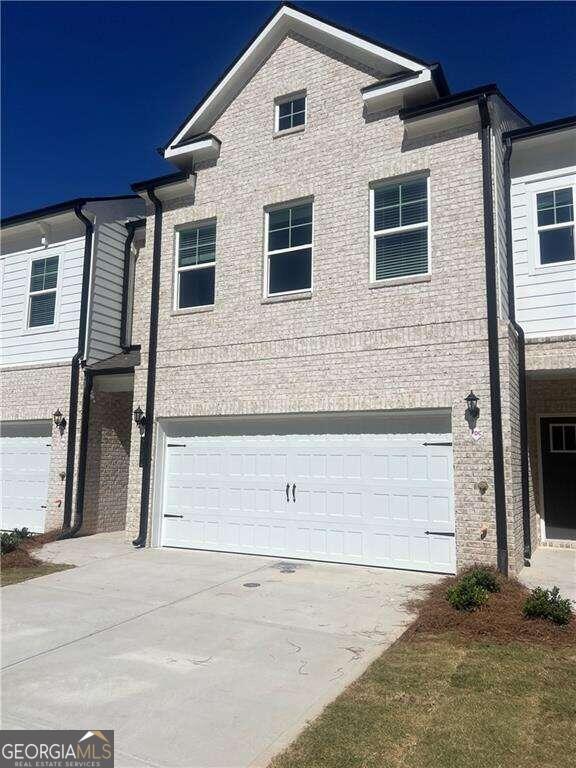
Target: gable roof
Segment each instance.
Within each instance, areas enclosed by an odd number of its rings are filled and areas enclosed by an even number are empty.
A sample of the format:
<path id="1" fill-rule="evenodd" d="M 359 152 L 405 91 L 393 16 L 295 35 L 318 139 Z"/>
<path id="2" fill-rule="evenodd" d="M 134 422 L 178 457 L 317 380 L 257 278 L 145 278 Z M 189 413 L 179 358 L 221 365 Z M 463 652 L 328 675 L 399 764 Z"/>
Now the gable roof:
<path id="1" fill-rule="evenodd" d="M 273 13 L 213 87 L 195 107 L 166 144 L 160 149 L 164 152 L 175 145 L 182 145 L 190 136 L 208 131 L 216 118 L 231 102 L 243 83 L 247 82 L 282 38 L 289 32 L 296 32 L 383 73 L 386 78 L 430 70 L 440 95 L 450 92 L 439 64 L 432 64 L 329 21 L 308 11 L 304 11 L 286 1 Z"/>

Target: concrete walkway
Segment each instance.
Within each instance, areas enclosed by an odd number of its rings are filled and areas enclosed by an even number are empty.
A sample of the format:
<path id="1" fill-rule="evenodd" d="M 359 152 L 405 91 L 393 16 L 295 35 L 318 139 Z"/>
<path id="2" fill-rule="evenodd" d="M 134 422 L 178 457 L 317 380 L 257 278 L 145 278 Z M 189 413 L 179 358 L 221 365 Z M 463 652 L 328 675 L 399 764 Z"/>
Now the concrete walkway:
<path id="1" fill-rule="evenodd" d="M 540 586 L 550 589 L 555 586 L 559 587 L 562 595 L 569 598 L 576 603 L 576 549 L 566 549 L 541 547 L 534 552 L 531 559 L 531 566 L 522 570 L 519 579 L 530 589 Z"/>
<path id="2" fill-rule="evenodd" d="M 205 552 L 149 549 L 136 551 L 119 536 L 109 534 L 47 545 L 41 554 L 55 561 L 76 563 L 77 568 L 2 589 L 2 724 L 3 728 L 115 729 L 116 768 L 135 766 L 180 766 L 187 768 L 235 768 L 266 765 L 307 723 L 401 633 L 408 616 L 403 605 L 415 589 L 439 578 L 426 574 Z"/>

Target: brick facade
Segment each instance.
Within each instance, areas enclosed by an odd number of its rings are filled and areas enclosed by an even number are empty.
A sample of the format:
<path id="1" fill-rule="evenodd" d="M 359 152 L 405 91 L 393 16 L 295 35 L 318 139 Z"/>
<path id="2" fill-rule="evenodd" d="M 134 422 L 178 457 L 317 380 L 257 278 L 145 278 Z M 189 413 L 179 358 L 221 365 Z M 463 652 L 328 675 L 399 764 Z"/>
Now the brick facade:
<path id="1" fill-rule="evenodd" d="M 96 390 L 90 411 L 84 510 L 84 518 L 81 532 L 85 534 L 109 531 L 123 530 L 125 526 L 131 431 L 132 392 L 105 392 Z"/>
<path id="2" fill-rule="evenodd" d="M 335 54 L 287 36 L 210 130 L 223 142 L 219 160 L 198 168 L 195 197 L 166 203 L 163 228 L 156 387 L 156 417 L 435 408 L 452 409 L 458 567 L 476 561 L 495 562 L 496 554 L 487 329 L 481 146 L 477 126 L 408 142 L 397 113 L 368 118 L 363 115 L 360 88 L 375 82 L 374 74 L 357 68 Z M 431 279 L 426 282 L 369 287 L 369 187 L 372 182 L 412 172 L 429 173 L 431 194 Z M 270 301 L 262 298 L 265 206 L 306 197 L 314 197 L 313 295 L 305 300 Z M 217 222 L 215 307 L 209 311 L 173 312 L 175 226 L 215 217 Z M 517 474 L 518 438 L 510 409 L 516 373 L 516 341 L 503 321 L 500 331 L 503 400 L 508 411 L 504 426 L 509 493 L 508 504 L 511 568 L 516 571 L 521 563 L 521 525 Z M 145 408 L 153 219 L 148 217 L 146 247 L 139 253 L 133 338 L 142 344 L 142 364 L 135 374 L 134 404 Z M 305 132 L 274 138 L 272 124 L 274 98 L 306 87 L 310 118 Z M 138 531 L 141 472 L 136 451 L 131 457 L 127 528 L 130 538 Z M 473 440 L 464 418 L 464 398 L 471 389 L 480 397 L 480 440 Z M 486 479 L 489 490 L 482 496 L 476 484 Z M 133 445 L 139 435 L 133 425 Z"/>

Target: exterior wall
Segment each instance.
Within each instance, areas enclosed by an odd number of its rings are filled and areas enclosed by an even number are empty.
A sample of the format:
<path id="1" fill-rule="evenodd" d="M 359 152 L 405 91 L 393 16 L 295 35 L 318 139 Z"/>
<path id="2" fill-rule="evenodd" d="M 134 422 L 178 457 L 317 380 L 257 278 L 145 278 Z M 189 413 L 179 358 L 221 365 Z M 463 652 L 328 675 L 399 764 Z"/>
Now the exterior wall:
<path id="1" fill-rule="evenodd" d="M 576 335 L 548 338 L 544 337 L 528 339 L 526 345 L 526 371 L 543 371 L 576 370 Z"/>
<path id="2" fill-rule="evenodd" d="M 529 379 L 527 383 L 528 427 L 530 482 L 531 528 L 533 546 L 537 546 L 542 540 L 542 522 L 544 513 L 541 489 L 540 434 L 539 416 L 576 415 L 576 369 L 570 377 Z"/>
<path id="3" fill-rule="evenodd" d="M 125 526 L 131 434 L 132 392 L 104 392 L 96 390 L 90 412 L 84 511 L 82 533 L 97 533 L 107 531 L 123 530 Z"/>
<path id="4" fill-rule="evenodd" d="M 0 341 L 0 364 L 6 366 L 64 361 L 69 361 L 77 350 L 84 246 L 84 237 L 57 242 L 46 248 L 37 246 L 2 256 L 3 267 L 2 271 L 0 311 L 1 322 Z M 54 326 L 28 329 L 27 323 L 30 264 L 34 257 L 50 257 L 59 255 L 58 285 Z"/>
<path id="5" fill-rule="evenodd" d="M 95 224 L 89 309 L 88 314 L 87 344 L 86 357 L 90 364 L 122 352 L 120 342 L 125 242 L 128 234 L 124 223 L 127 219 L 144 216 L 144 202 L 139 199 L 120 199 L 90 203 L 87 211 L 94 216 Z"/>
<path id="6" fill-rule="evenodd" d="M 508 192 L 504 171 L 504 164 L 505 146 L 502 140 L 503 133 L 525 125 L 527 121 L 522 121 L 506 104 L 499 99 L 493 98 L 491 102 L 491 113 L 493 130 L 492 135 L 493 196 L 495 227 L 495 242 L 499 306 L 499 316 L 504 319 L 508 317 L 508 277 L 507 254 L 506 199 Z"/>
<path id="7" fill-rule="evenodd" d="M 363 118 L 360 88 L 373 82 L 372 75 L 354 68 L 334 55 L 290 37 L 284 40 L 211 130 L 223 141 L 219 161 L 198 168 L 196 196 L 164 205 L 156 387 L 156 418 L 228 414 L 261 414 L 447 407 L 452 410 L 458 566 L 496 559 L 486 306 L 481 151 L 477 128 L 407 141 L 398 115 Z M 369 288 L 369 185 L 373 181 L 415 171 L 429 172 L 431 193 L 431 277 L 429 282 Z M 295 301 L 262 299 L 264 206 L 313 195 L 315 219 L 312 298 Z M 217 218 L 216 296 L 213 310 L 173 312 L 174 227 L 213 217 Z M 134 406 L 145 408 L 153 219 L 148 218 L 147 245 L 140 253 L 136 268 L 137 291 L 134 315 L 134 341 L 142 344 L 142 364 L 135 374 Z M 310 121 L 303 133 L 273 138 L 272 129 L 274 97 L 307 88 Z M 137 534 L 140 502 L 140 471 L 137 451 L 132 451 L 126 535 Z M 473 440 L 464 418 L 464 397 L 472 388 L 481 399 L 480 440 Z M 501 345 L 508 361 L 503 372 L 503 390 L 509 401 L 515 364 L 506 324 L 502 325 Z M 510 523 L 511 548 L 516 552 L 517 521 Z M 481 479 L 489 483 L 484 497 L 476 486 Z M 137 445 L 138 433 L 133 425 L 132 444 Z M 517 515 L 515 496 L 509 514 Z M 519 567 L 515 553 L 510 567 Z"/>
<path id="8" fill-rule="evenodd" d="M 124 262 L 124 248 L 127 232 L 123 224 L 116 222 L 102 224 L 97 229 L 95 235 L 93 275 L 90 308 L 90 330 L 86 357 L 90 363 L 112 356 L 120 352 L 120 337 Z"/>
<path id="9" fill-rule="evenodd" d="M 10 422 L 44 420 L 48 420 L 53 424 L 53 412 L 59 409 L 68 421 L 69 414 L 70 364 L 39 366 L 33 369 L 19 369 L 3 370 L 0 374 L 0 388 L 1 420 Z M 60 473 L 66 473 L 66 461 L 68 437 L 68 428 L 62 432 L 53 425 L 47 506 L 46 531 L 61 526 L 63 521 L 65 480 L 61 478 Z"/>
<path id="10" fill-rule="evenodd" d="M 569 186 L 573 186 L 576 199 L 576 167 L 573 163 L 576 152 L 575 145 L 571 158 L 572 165 L 565 164 L 561 169 L 551 165 L 548 170 L 513 177 L 511 187 L 512 228 L 516 309 L 517 320 L 524 329 L 527 338 L 546 336 L 562 336 L 576 333 L 576 261 L 545 265 L 539 264 L 538 238 L 536 225 L 535 198 L 537 192 Z"/>

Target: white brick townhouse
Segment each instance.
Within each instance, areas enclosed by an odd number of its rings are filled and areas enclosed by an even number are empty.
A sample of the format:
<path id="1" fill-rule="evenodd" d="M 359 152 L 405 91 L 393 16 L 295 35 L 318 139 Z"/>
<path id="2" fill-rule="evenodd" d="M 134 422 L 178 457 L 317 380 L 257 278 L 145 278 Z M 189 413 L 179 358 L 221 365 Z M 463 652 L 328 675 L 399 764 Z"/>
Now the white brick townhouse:
<path id="1" fill-rule="evenodd" d="M 61 440 L 78 443 L 75 492 L 64 522 L 84 532 L 122 525 L 136 545 L 188 547 L 448 572 L 478 560 L 517 572 L 535 545 L 576 539 L 575 487 L 576 379 L 576 292 L 573 213 L 576 120 L 534 126 L 492 85 L 452 95 L 440 68 L 283 4 L 164 146 L 164 155 L 178 170 L 132 186 L 145 205 L 145 226 L 124 223 L 142 213 L 124 210 L 122 224 L 129 235 L 121 270 L 124 300 L 116 320 L 131 328 L 131 339 L 95 359 L 83 350 L 75 434 L 65 428 Z M 23 426 L 22 396 L 3 405 L 3 441 L 10 445 Z"/>

